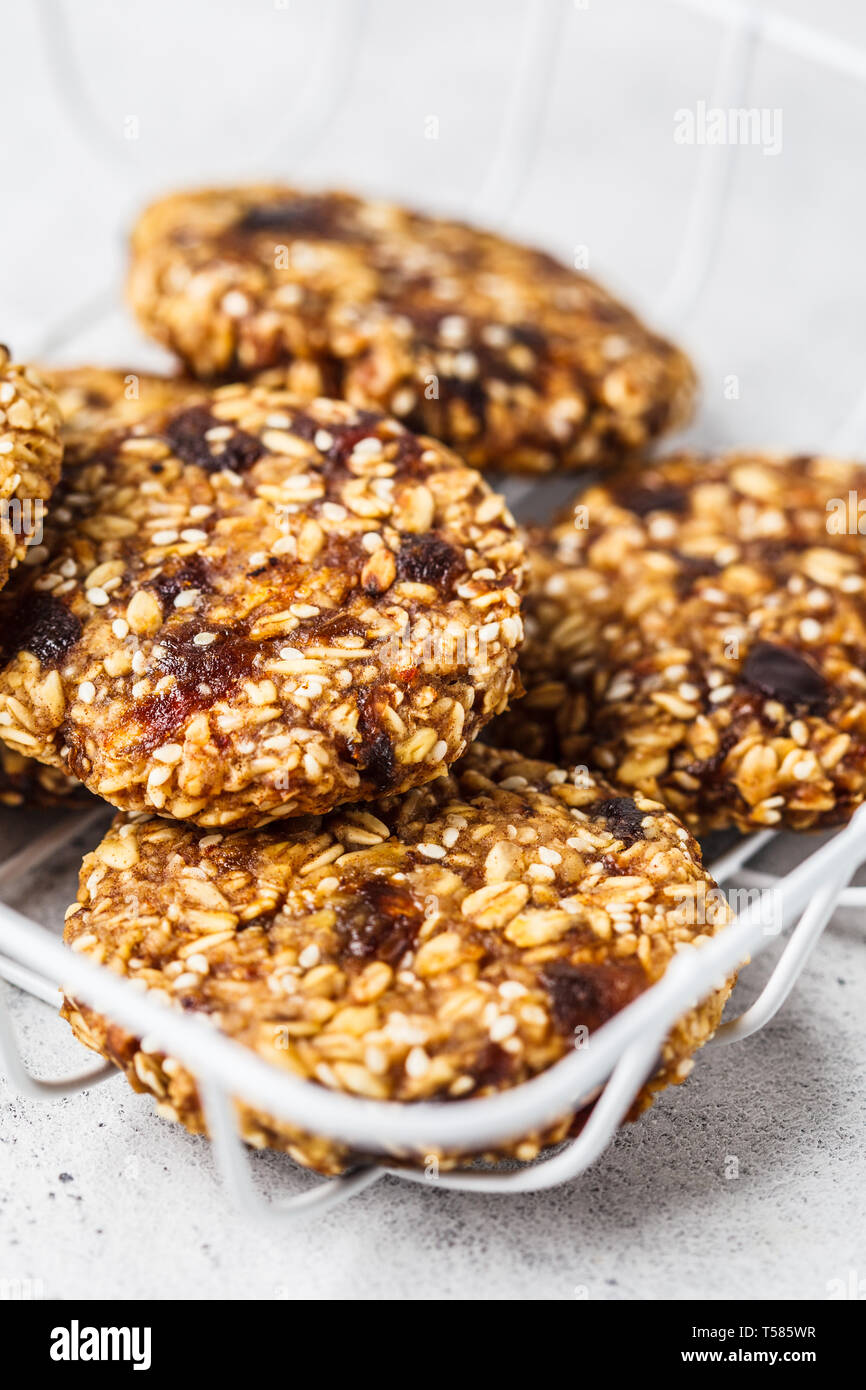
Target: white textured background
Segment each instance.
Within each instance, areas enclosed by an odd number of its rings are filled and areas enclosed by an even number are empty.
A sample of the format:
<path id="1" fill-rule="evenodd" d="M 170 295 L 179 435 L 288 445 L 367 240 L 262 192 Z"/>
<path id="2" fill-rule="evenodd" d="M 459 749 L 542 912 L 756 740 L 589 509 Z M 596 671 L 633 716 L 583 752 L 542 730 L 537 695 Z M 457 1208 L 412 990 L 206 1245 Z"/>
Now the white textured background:
<path id="1" fill-rule="evenodd" d="M 668 1093 L 578 1182 L 548 1194 L 508 1198 L 459 1195 L 383 1181 L 332 1216 L 292 1234 L 245 1226 L 220 1194 L 207 1144 L 161 1121 L 119 1080 L 47 1107 L 20 1101 L 0 1087 L 0 1281 L 34 1279 L 48 1297 L 423 1298 L 593 1298 L 827 1296 L 828 1281 L 866 1275 L 863 1004 L 866 982 L 862 918 L 840 913 L 783 1013 L 756 1039 L 703 1056 L 687 1086 Z M 505 123 L 524 31 L 524 2 L 501 0 L 229 0 L 44 0 L 5 8 L 0 29 L 5 68 L 0 90 L 0 336 L 22 356 L 149 366 L 163 359 L 139 339 L 121 306 L 124 231 L 146 197 L 182 184 L 272 175 L 311 185 L 337 184 L 484 219 L 483 190 Z M 781 155 L 739 150 L 718 260 L 699 306 L 674 328 L 696 355 L 704 377 L 703 411 L 691 434 L 702 442 L 826 447 L 838 432 L 851 448 L 866 447 L 848 421 L 866 379 L 863 154 L 866 89 L 794 57 L 760 51 L 748 103 L 783 110 Z M 499 225 L 568 257 L 586 245 L 592 270 L 651 315 L 674 268 L 700 150 L 673 143 L 674 111 L 711 98 L 720 27 L 665 0 L 533 0 L 565 11 L 539 144 L 523 188 Z M 17 995 L 13 1006 L 29 1062 L 47 1074 L 77 1069 L 86 1055 L 47 1008 Z M 778 0 L 775 8 L 866 48 L 866 9 L 854 0 Z M 25 907 L 54 925 L 74 891 L 74 857 L 43 872 Z M 311 1180 L 277 1155 L 257 1154 L 252 1165 L 266 1192 L 298 1191 Z M 34 823 L 0 817 L 0 855 L 33 833 Z M 739 992 L 746 1003 L 769 966 L 760 959 Z M 725 399 L 723 381 L 738 377 L 739 400 Z M 427 117 L 439 119 L 439 139 L 425 139 Z M 725 1179 L 727 1157 L 739 1159 L 739 1178 Z"/>

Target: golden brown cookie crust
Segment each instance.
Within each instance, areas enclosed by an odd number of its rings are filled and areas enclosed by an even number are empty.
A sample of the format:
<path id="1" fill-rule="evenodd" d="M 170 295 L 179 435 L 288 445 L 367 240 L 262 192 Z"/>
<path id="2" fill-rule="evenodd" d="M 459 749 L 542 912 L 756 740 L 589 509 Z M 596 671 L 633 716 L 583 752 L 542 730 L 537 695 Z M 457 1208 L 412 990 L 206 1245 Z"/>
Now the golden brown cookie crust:
<path id="1" fill-rule="evenodd" d="M 178 193 L 147 208 L 133 232 L 129 295 L 141 324 L 201 378 L 248 376 L 291 361 L 297 390 L 344 397 L 356 405 L 386 410 L 414 428 L 450 443 L 474 467 L 534 473 L 602 466 L 625 456 L 689 417 L 695 374 L 684 354 L 650 331 L 596 283 L 544 254 L 471 227 L 340 193 L 311 195 L 278 184 Z"/>
<path id="2" fill-rule="evenodd" d="M 88 450 L 92 450 L 95 436 L 134 425 L 151 415 L 161 413 L 206 394 L 206 388 L 194 379 L 143 372 L 133 368 L 112 368 L 86 365 L 78 367 L 41 367 L 41 371 L 54 390 L 62 418 L 62 435 L 65 448 L 65 463 L 71 463 L 80 455 L 86 457 Z"/>
<path id="3" fill-rule="evenodd" d="M 856 523 L 848 527 L 849 493 L 866 496 L 866 468 L 827 458 L 740 453 L 710 458 L 683 453 L 586 491 L 563 521 L 530 537 L 531 583 L 525 604 L 527 642 L 519 663 L 527 697 L 489 731 L 492 738 L 530 753 L 596 766 L 619 784 L 658 798 L 697 830 L 782 826 L 805 829 L 844 822 L 863 800 L 866 772 L 866 545 Z"/>
<path id="4" fill-rule="evenodd" d="M 0 736 L 14 750 L 70 771 L 96 793 L 123 809 L 150 810 L 211 826 L 257 824 L 417 785 L 440 774 L 509 698 L 522 626 L 519 609 L 524 553 L 503 500 L 453 454 L 386 418 L 323 399 L 303 406 L 287 393 L 234 385 L 205 400 L 102 437 L 71 465 L 45 534 L 45 566 L 23 576 L 0 602 Z"/>
<path id="5" fill-rule="evenodd" d="M 64 466 L 71 469 L 79 457 L 86 457 L 94 448 L 95 437 L 138 422 L 148 416 L 205 393 L 202 384 L 186 378 L 144 373 L 132 368 L 109 368 L 88 366 L 60 368 L 39 366 L 37 371 L 54 393 L 61 416 L 60 434 L 64 453 Z M 81 784 L 55 767 L 48 767 L 0 743 L 0 804 L 11 807 L 65 807 L 88 801 L 88 796 Z"/>
<path id="6" fill-rule="evenodd" d="M 620 796 L 599 778 L 570 776 L 555 767 L 476 744 L 450 774 L 407 794 L 319 818 L 221 835 L 154 818 L 120 818 L 82 868 L 79 897 L 67 916 L 66 941 L 75 949 L 161 993 L 173 1006 L 206 1014 L 226 1033 L 292 1073 L 362 1097 L 407 1101 L 484 1095 L 514 1086 L 555 1063 L 662 975 L 675 952 L 708 939 L 728 920 L 728 909 L 701 864 L 700 851 L 688 832 L 656 802 Z M 194 1084 L 180 1064 L 71 1001 L 63 1009 L 80 1039 L 121 1066 L 134 1086 L 159 1096 L 162 1111 L 199 1132 L 204 1124 Z M 248 1142 L 285 1149 L 300 1162 L 335 1173 L 359 1158 L 344 1149 L 242 1108 L 241 1123 Z M 684 1079 L 691 1055 L 717 1026 L 728 986 L 681 1019 L 664 1046 L 659 1069 L 637 1108 L 661 1085 Z M 564 1135 L 574 1121 L 571 1115 L 546 1136 L 530 1136 L 505 1150 L 527 1159 Z"/>
<path id="7" fill-rule="evenodd" d="M 9 571 L 36 551 L 46 504 L 60 475 L 62 452 L 59 409 L 51 390 L 34 367 L 12 363 L 7 347 L 0 345 L 0 586 L 5 584 Z"/>

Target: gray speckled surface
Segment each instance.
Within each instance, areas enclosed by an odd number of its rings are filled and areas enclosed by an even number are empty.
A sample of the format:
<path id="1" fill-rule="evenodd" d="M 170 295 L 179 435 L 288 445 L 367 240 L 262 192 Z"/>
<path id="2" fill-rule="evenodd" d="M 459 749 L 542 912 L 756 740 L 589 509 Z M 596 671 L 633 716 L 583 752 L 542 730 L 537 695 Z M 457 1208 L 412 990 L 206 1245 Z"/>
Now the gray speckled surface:
<path id="1" fill-rule="evenodd" d="M 578 1182 L 546 1194 L 508 1198 L 456 1194 L 384 1180 L 329 1217 L 290 1233 L 248 1224 L 229 1208 L 217 1182 L 208 1145 L 163 1121 L 119 1079 L 49 1106 L 16 1099 L 0 1081 L 0 1282 L 31 1278 L 48 1297 L 513 1299 L 826 1297 L 828 1281 L 866 1275 L 863 1005 L 866 971 L 862 914 L 839 913 L 783 1012 L 754 1040 L 705 1053 L 685 1086 L 669 1092 Z M 521 28 L 515 0 L 445 0 L 433 10 L 381 0 L 372 9 L 367 44 L 330 135 L 311 151 L 298 148 L 290 103 L 326 26 L 340 18 L 337 0 L 296 0 L 291 7 L 154 0 L 144 11 L 98 3 L 80 7 L 68 34 L 57 31 L 66 79 L 46 60 L 35 7 L 16 7 L 4 30 L 18 54 L 0 89 L 0 179 L 18 214 L 0 225 L 0 331 L 21 353 L 45 350 L 58 326 L 57 350 L 67 360 L 155 362 L 121 313 L 92 306 L 121 266 L 121 229 L 148 192 L 183 182 L 275 169 L 311 183 L 335 181 L 461 210 L 468 205 L 493 146 Z M 799 60 L 764 55 L 756 65 L 757 103 L 783 107 L 785 143 L 778 160 L 742 150 L 720 260 L 701 305 L 684 327 L 704 370 L 705 404 L 696 439 L 819 445 L 853 403 L 865 371 L 861 134 L 866 97 L 851 82 L 811 76 Z M 588 244 L 593 268 L 648 306 L 671 268 L 697 153 L 671 141 L 672 110 L 708 96 L 717 29 L 661 0 L 595 0 L 567 19 L 544 138 L 512 225 L 561 252 Z M 11 991 L 14 1016 L 29 1063 L 46 1074 L 76 1070 L 88 1057 L 48 1008 Z M 56 924 L 73 891 L 74 863 L 43 870 L 26 900 L 35 917 Z M 312 1180 L 276 1155 L 256 1154 L 252 1166 L 265 1193 L 301 1190 Z M 832 31 L 866 45 L 866 14 L 850 0 L 826 0 L 819 19 Z M 255 89 L 216 86 L 207 57 L 228 52 L 256 67 Z M 35 822 L 0 814 L 0 856 L 32 835 Z M 738 1004 L 753 997 L 770 964 L 762 956 L 738 989 Z M 740 400 L 725 401 L 720 382 L 731 371 L 741 378 Z M 140 140 L 123 141 L 122 124 L 131 112 L 140 117 Z M 441 116 L 441 139 L 423 141 L 427 113 Z M 777 8 L 812 19 L 806 0 L 779 0 Z M 199 58 L 192 77 L 185 54 L 193 37 Z"/>
<path id="2" fill-rule="evenodd" d="M 765 1032 L 744 1043 L 704 1053 L 686 1085 L 664 1094 L 639 1123 L 624 1130 L 603 1159 L 577 1182 L 545 1194 L 505 1198 L 456 1194 L 384 1180 L 332 1214 L 290 1233 L 247 1224 L 226 1204 L 215 1175 L 208 1144 L 153 1116 L 149 1099 L 133 1095 L 118 1077 L 87 1093 L 46 1106 L 12 1099 L 4 1087 L 0 1137 L 1 1277 L 40 1280 L 48 1296 L 283 1298 L 287 1297 L 535 1299 L 697 1297 L 821 1299 L 830 1281 L 863 1267 L 864 1089 L 862 1002 L 866 980 L 862 926 L 841 913 L 787 1006 Z M 87 1056 L 47 1008 L 17 997 L 14 1012 L 27 1059 L 48 1073 L 80 1068 Z M 275 1154 L 255 1154 L 252 1168 L 264 1192 L 298 1191 L 312 1180 Z M 738 994 L 746 1001 L 767 969 L 761 957 Z M 740 1176 L 726 1177 L 734 1157 Z"/>

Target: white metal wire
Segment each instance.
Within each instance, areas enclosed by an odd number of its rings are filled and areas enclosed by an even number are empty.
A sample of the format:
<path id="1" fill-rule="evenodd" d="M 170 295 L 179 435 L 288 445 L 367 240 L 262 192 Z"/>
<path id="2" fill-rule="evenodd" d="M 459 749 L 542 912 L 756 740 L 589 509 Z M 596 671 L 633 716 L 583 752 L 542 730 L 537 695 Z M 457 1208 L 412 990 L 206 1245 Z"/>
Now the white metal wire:
<path id="1" fill-rule="evenodd" d="M 604 1148 L 657 1057 L 659 1043 L 673 1023 L 769 941 L 760 903 L 755 902 L 728 928 L 702 947 L 682 949 L 661 980 L 595 1033 L 590 1043 L 536 1078 L 502 1094 L 443 1105 L 371 1101 L 335 1092 L 288 1074 L 218 1032 L 203 1019 L 185 1015 L 132 988 L 130 982 L 65 949 L 54 935 L 5 905 L 0 905 L 0 933 L 4 951 L 0 975 L 8 959 L 56 982 L 139 1037 L 148 1034 L 160 1049 L 176 1057 L 197 1077 L 218 1137 L 217 1157 L 224 1176 L 247 1211 L 260 1201 L 241 1172 L 238 1140 L 228 1141 L 229 1096 L 243 1096 L 247 1103 L 309 1131 L 341 1141 L 360 1152 L 381 1155 L 380 1164 L 396 1176 L 416 1180 L 412 1169 L 392 1168 L 388 1158 L 442 1151 L 480 1152 L 551 1124 L 604 1090 L 580 1136 L 553 1158 L 515 1172 L 443 1174 L 438 1180 L 442 1186 L 479 1186 L 486 1191 L 512 1191 L 553 1185 L 582 1171 Z M 778 883 L 781 925 L 790 925 L 812 904 L 802 936 L 792 941 L 783 957 L 783 973 L 771 1002 L 778 1008 L 829 914 L 825 894 L 831 881 L 836 892 L 866 858 L 866 806 L 852 818 L 852 822 Z M 24 1066 L 5 1009 L 0 1008 L 0 1059 L 21 1091 L 48 1098 L 84 1088 L 111 1074 L 111 1068 L 55 1080 L 35 1079 Z M 281 1203 L 277 1212 L 285 1221 L 338 1198 L 305 1194 Z M 337 1189 L 342 1198 L 374 1179 L 354 1174 Z"/>
<path id="2" fill-rule="evenodd" d="M 370 1101 L 331 1091 L 281 1071 L 196 1018 L 160 1005 L 123 979 L 66 950 L 54 935 L 0 902 L 0 977 L 52 1004 L 61 985 L 138 1036 L 147 1035 L 196 1074 L 219 1169 L 237 1203 L 250 1215 L 295 1222 L 319 1213 L 368 1186 L 384 1174 L 415 1182 L 432 1182 L 430 1173 L 393 1165 L 396 1157 L 440 1151 L 477 1152 L 537 1130 L 595 1098 L 594 1108 L 580 1135 L 548 1159 L 510 1171 L 459 1171 L 436 1176 L 437 1186 L 494 1193 L 539 1190 L 574 1178 L 602 1153 L 655 1063 L 660 1043 L 674 1022 L 771 940 L 759 903 L 752 903 L 728 929 L 701 948 L 685 948 L 658 982 L 592 1036 L 590 1044 L 531 1081 L 499 1095 L 443 1105 Z M 719 1029 L 719 1043 L 745 1039 L 767 1023 L 787 997 L 837 904 L 863 906 L 866 888 L 845 888 L 855 869 L 866 861 L 866 807 L 844 828 L 779 881 L 745 867 L 775 834 L 766 831 L 736 845 L 711 866 L 719 882 L 738 877 L 778 892 L 782 927 L 796 925 L 761 995 L 745 1013 Z M 237 1096 L 284 1120 L 379 1157 L 374 1165 L 276 1202 L 264 1200 L 254 1186 L 230 1099 Z M 866 54 L 786 16 L 732 0 L 675 0 L 727 26 L 716 84 L 720 104 L 739 104 L 744 97 L 758 40 L 866 83 Z M 563 6 L 527 2 L 525 44 L 499 146 L 476 205 L 504 217 L 524 186 L 541 123 Z M 660 305 L 666 320 L 692 310 L 713 268 L 730 180 L 728 157 L 702 162 L 676 267 Z M 32 1076 L 22 1059 L 5 1001 L 0 996 L 0 1060 L 21 1092 L 47 1099 L 70 1094 L 117 1074 L 111 1065 L 53 1081 Z M 71 817 L 0 866 L 0 890 L 5 890 L 86 827 Z M 857 425 L 866 397 L 851 417 Z"/>

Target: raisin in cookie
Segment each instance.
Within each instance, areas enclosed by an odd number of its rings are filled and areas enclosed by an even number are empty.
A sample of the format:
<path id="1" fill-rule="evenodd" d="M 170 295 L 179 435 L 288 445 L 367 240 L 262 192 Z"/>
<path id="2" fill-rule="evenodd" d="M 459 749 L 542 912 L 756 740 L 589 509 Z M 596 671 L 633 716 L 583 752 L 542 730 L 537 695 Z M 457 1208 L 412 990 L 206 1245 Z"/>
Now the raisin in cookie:
<path id="1" fill-rule="evenodd" d="M 344 397 L 356 405 L 387 410 L 415 428 L 450 443 L 473 466 L 533 473 L 601 466 L 634 451 L 689 416 L 695 379 L 685 355 L 644 326 L 595 282 L 542 253 L 477 229 L 341 193 L 311 195 L 277 184 L 175 194 L 146 210 L 133 233 L 129 297 L 145 330 L 175 351 L 191 372 L 204 378 L 246 376 L 290 361 L 310 392 Z"/>
<path id="2" fill-rule="evenodd" d="M 532 581 L 526 602 L 527 642 L 520 665 L 528 696 L 490 732 L 495 740 L 576 763 L 589 762 L 624 786 L 657 797 L 696 830 L 777 826 L 805 829 L 844 822 L 863 798 L 866 774 L 866 541 L 858 529 L 857 496 L 866 504 L 866 468 L 822 457 L 783 457 L 744 452 L 711 459 L 683 453 L 586 491 L 562 522 L 530 537 Z"/>
<path id="3" fill-rule="evenodd" d="M 148 415 L 204 393 L 204 388 L 194 380 L 143 373 L 136 370 L 84 366 L 70 368 L 40 367 L 38 371 L 54 392 L 60 412 L 64 467 L 71 469 L 79 457 L 87 458 L 94 449 L 96 437 L 139 421 Z M 56 768 L 44 765 L 0 744 L 0 805 L 34 807 L 72 806 L 89 798 L 79 782 Z M 40 552 L 33 551 L 34 563 L 42 562 Z"/>
<path id="4" fill-rule="evenodd" d="M 411 787 L 439 775 L 508 699 L 522 627 L 519 609 L 524 553 L 503 500 L 453 454 L 385 417 L 321 399 L 303 408 L 286 392 L 234 385 L 199 402 L 95 439 L 91 454 L 77 454 L 58 495 L 45 536 L 46 561 L 39 571 L 27 570 L 0 600 L 0 736 L 13 750 L 69 771 L 120 809 L 151 810 L 210 826 L 256 824 Z"/>
<path id="5" fill-rule="evenodd" d="M 32 550 L 38 547 L 46 504 L 60 475 L 62 452 L 60 437 L 60 416 L 56 400 L 47 384 L 33 367 L 12 364 L 7 347 L 0 345 L 0 587 L 5 583 L 9 573 Z"/>
<path id="6" fill-rule="evenodd" d="M 662 976 L 677 950 L 710 938 L 729 918 L 728 906 L 704 870 L 696 841 L 658 802 L 622 795 L 600 780 L 476 744 L 448 774 L 407 794 L 313 819 L 221 835 L 151 817 L 119 817 L 98 849 L 84 860 L 78 901 L 67 914 L 65 937 L 71 947 L 159 992 L 171 1006 L 217 1019 L 221 1030 L 289 1072 L 354 1095 L 383 1100 L 455 1100 L 510 1088 L 551 1066 Z M 71 999 L 63 1011 L 81 1040 L 122 1068 L 135 1089 L 155 1093 L 163 1113 L 200 1132 L 204 1126 L 195 1083 L 180 1063 Z M 676 1024 L 661 1050 L 658 1069 L 635 1104 L 634 1115 L 648 1103 L 653 1090 L 685 1078 L 693 1055 L 717 1026 L 730 985 L 718 989 Z M 251 1144 L 285 1149 L 299 1162 L 333 1174 L 364 1157 L 241 1105 L 241 1131 Z M 543 1135 L 528 1135 L 503 1151 L 527 1160 L 574 1128 L 571 1114 Z"/>

